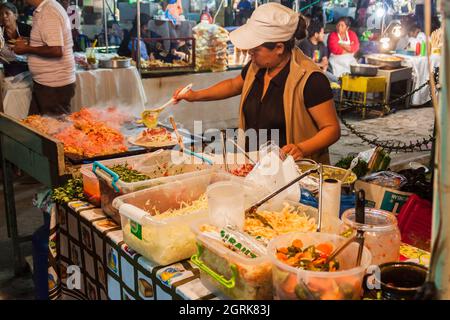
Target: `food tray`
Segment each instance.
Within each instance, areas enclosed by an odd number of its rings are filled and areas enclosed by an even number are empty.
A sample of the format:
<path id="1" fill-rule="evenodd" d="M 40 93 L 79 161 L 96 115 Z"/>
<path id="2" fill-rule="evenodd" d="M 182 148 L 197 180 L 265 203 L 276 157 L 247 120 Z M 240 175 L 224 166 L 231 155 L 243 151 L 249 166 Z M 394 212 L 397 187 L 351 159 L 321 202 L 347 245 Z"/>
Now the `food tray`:
<path id="1" fill-rule="evenodd" d="M 274 298 L 280 300 L 308 300 L 308 292 L 313 295 L 315 299 L 322 300 L 331 300 L 360 299 L 362 284 L 366 268 L 371 264 L 371 253 L 365 246 L 363 252 L 361 266 L 355 267 L 356 260 L 358 249 L 358 243 L 352 243 L 339 255 L 337 259 L 341 267 L 339 271 L 332 272 L 310 271 L 302 270 L 288 265 L 277 259 L 276 254 L 278 248 L 290 246 L 294 239 L 300 239 L 305 247 L 326 242 L 332 243 L 335 248 L 345 242 L 346 238 L 332 234 L 322 233 L 294 233 L 296 232 L 280 236 L 272 240 L 268 246 L 268 253 L 273 265 L 272 270 L 273 274 Z"/>
<path id="2" fill-rule="evenodd" d="M 177 181 L 169 182 L 163 185 L 157 186 L 118 197 L 114 200 L 113 206 L 120 211 L 124 242 L 134 250 L 150 260 L 160 265 L 167 265 L 188 258 L 196 252 L 195 237 L 189 226 L 197 219 L 206 218 L 208 214 L 208 209 L 201 209 L 179 216 L 174 216 L 163 219 L 158 218 L 158 212 L 164 212 L 171 209 L 178 209 L 183 201 L 189 203 L 200 198 L 205 193 L 208 186 L 213 183 L 220 181 L 230 180 L 243 181 L 229 174 L 209 170 L 196 173 L 192 176 L 178 176 Z M 153 217 L 149 211 L 155 214 Z"/>
<path id="3" fill-rule="evenodd" d="M 98 64 L 100 68 L 118 69 L 121 68 L 129 68 L 131 65 L 131 58 L 126 58 L 117 59 L 114 58 L 110 59 L 99 59 L 99 63 Z"/>
<path id="4" fill-rule="evenodd" d="M 179 152 L 167 150 L 160 150 L 153 153 L 132 157 L 128 157 L 112 160 L 95 162 L 92 168 L 99 181 L 101 200 L 101 206 L 104 212 L 120 224 L 120 216 L 118 211 L 112 204 L 113 200 L 118 196 L 165 183 L 178 180 L 180 176 L 186 175 L 191 176 L 197 175 L 198 171 L 210 169 L 207 165 L 199 163 L 192 158 L 185 157 L 190 161 L 177 164 L 171 161 L 176 158 Z M 151 179 L 137 182 L 128 183 L 120 180 L 116 173 L 105 167 L 126 163 L 135 169 L 143 173 L 151 176 Z M 139 164 L 142 160 L 146 161 Z"/>
<path id="5" fill-rule="evenodd" d="M 370 64 L 378 66 L 382 68 L 387 68 L 394 69 L 401 68 L 403 59 L 395 56 L 384 54 L 372 54 L 366 56 L 367 63 Z"/>
<path id="6" fill-rule="evenodd" d="M 219 296 L 223 295 L 227 298 L 243 300 L 268 300 L 273 298 L 272 277 L 272 267 L 267 255 L 253 258 L 243 256 L 225 247 L 221 242 L 210 239 L 204 235 L 200 228 L 201 224 L 208 223 L 208 220 L 201 220 L 196 222 L 192 225 L 192 229 L 196 235 L 197 247 L 197 253 L 191 257 L 191 261 L 199 267 L 201 271 L 200 275 L 202 283 L 215 294 Z"/>

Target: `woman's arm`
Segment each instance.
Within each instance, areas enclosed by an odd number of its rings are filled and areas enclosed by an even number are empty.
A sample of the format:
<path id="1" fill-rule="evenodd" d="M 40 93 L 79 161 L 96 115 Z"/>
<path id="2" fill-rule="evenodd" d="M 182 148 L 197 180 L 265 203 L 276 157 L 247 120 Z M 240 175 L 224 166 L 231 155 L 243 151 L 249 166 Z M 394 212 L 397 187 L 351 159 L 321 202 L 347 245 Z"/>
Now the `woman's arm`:
<path id="1" fill-rule="evenodd" d="M 211 101 L 220 100 L 232 97 L 241 94 L 244 82 L 242 77 L 239 73 L 239 75 L 232 79 L 228 79 L 220 82 L 208 88 L 196 91 L 190 90 L 186 94 L 178 95 L 182 88 L 178 89 L 174 94 L 173 97 L 177 102 L 181 100 L 185 100 L 190 102 L 197 101 Z"/>
<path id="2" fill-rule="evenodd" d="M 359 40 L 357 35 L 354 31 L 350 30 L 349 31 L 349 36 L 351 44 L 351 53 L 355 53 L 360 50 L 359 49 L 360 45 Z"/>
<path id="3" fill-rule="evenodd" d="M 329 35 L 328 40 L 328 51 L 332 54 L 338 55 L 343 54 L 344 51 L 338 43 L 339 41 L 338 37 L 336 32 L 333 32 Z"/>
<path id="4" fill-rule="evenodd" d="M 337 141 L 341 136 L 340 125 L 336 113 L 333 100 L 331 99 L 316 106 L 309 108 L 308 111 L 311 115 L 319 129 L 319 132 L 311 138 L 300 143 L 287 145 L 282 148 L 285 153 L 293 156 L 295 160 L 301 159 L 305 157 L 308 157 L 328 147 Z"/>

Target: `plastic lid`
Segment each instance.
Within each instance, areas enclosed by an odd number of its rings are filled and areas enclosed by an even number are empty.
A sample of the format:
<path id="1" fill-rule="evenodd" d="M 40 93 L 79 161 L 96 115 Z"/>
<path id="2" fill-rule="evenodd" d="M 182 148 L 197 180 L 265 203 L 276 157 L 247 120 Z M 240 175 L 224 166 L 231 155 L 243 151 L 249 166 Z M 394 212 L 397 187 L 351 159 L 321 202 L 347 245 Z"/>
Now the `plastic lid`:
<path id="1" fill-rule="evenodd" d="M 397 219 L 392 213 L 382 210 L 371 208 L 365 208 L 365 224 L 355 223 L 355 209 L 353 208 L 345 211 L 342 216 L 342 221 L 347 225 L 354 229 L 366 231 L 377 232 L 384 232 L 394 230 L 397 228 Z"/>

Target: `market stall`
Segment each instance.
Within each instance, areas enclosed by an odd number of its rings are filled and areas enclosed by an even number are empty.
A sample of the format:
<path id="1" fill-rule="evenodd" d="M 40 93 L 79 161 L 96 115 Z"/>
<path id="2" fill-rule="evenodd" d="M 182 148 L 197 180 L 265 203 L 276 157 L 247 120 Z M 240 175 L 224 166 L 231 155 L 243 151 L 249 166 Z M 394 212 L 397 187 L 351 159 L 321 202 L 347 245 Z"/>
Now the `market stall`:
<path id="1" fill-rule="evenodd" d="M 340 220 L 335 216 L 336 202 L 330 188 L 326 187 L 324 208 L 318 210 L 304 204 L 289 201 L 280 212 L 275 201 L 258 211 L 258 215 L 245 218 L 243 233 L 227 226 L 221 227 L 211 211 L 225 199 L 229 213 L 239 207 L 239 197 L 248 205 L 265 192 L 262 188 L 265 184 L 257 186 L 249 183 L 258 170 L 252 166 L 244 169 L 240 164 L 236 167 L 236 158 L 229 153 L 227 159 L 229 174 L 223 170 L 228 167 L 218 163 L 222 156 L 211 158 L 216 165 L 212 167 L 200 162 L 193 167 L 186 157 L 181 163 L 173 160 L 178 151 L 166 151 L 134 157 L 100 161 L 82 168 L 83 182 L 76 191 L 58 188 L 53 198 L 59 205 L 49 202 L 43 205 L 51 216 L 49 245 L 50 255 L 48 276 L 50 299 L 170 300 L 175 299 L 197 300 L 214 299 L 308 299 L 297 280 L 294 265 L 287 262 L 282 254 L 284 249 L 278 245 L 288 237 L 299 236 L 304 240 L 317 239 L 315 251 L 331 253 L 339 241 L 332 245 L 319 239 L 339 240 L 351 236 L 355 217 L 355 209 L 346 210 Z M 411 226 L 412 213 L 407 211 L 417 199 L 398 189 L 402 186 L 413 187 L 399 174 L 382 172 L 361 177 L 355 186 L 359 190 L 366 190 L 367 202 L 376 208 L 365 208 L 367 222 L 371 226 L 365 235 L 364 268 L 351 268 L 354 257 L 349 251 L 339 260 L 344 270 L 321 270 L 317 274 L 336 272 L 334 280 L 340 289 L 333 294 L 324 287 L 317 288 L 309 277 L 304 280 L 317 299 L 360 299 L 363 274 L 370 263 L 379 264 L 398 260 L 419 263 L 405 267 L 427 266 L 430 253 L 400 241 L 400 232 L 397 226 L 397 214 L 402 232 L 401 237 L 411 243 L 427 232 L 406 232 Z M 345 175 L 346 170 L 326 166 L 324 173 L 328 178 L 344 179 L 346 193 L 356 180 L 355 174 Z M 362 175 L 369 169 L 375 171 L 386 167 L 386 155 L 377 151 L 371 155 L 366 171 L 356 171 Z M 101 200 L 101 208 L 84 201 L 70 201 L 73 195 L 82 192 L 87 196 L 97 192 Z M 241 193 L 228 194 L 235 200 L 232 207 L 221 190 L 213 197 L 215 188 L 232 187 L 235 180 Z M 317 178 L 305 181 L 300 185 L 312 192 L 318 188 Z M 134 180 L 143 175 L 138 188 L 124 182 L 126 175 Z M 364 298 L 381 299 L 376 291 L 365 289 Z M 309 162 L 298 163 L 298 168 L 306 174 L 311 166 Z M 311 254 L 303 251 L 297 239 L 292 244 L 299 254 Z M 270 239 L 267 255 L 263 254 L 261 244 Z M 280 200 L 295 194 L 295 189 L 288 189 Z M 215 231 L 220 229 L 225 238 L 215 238 Z M 81 282 L 74 288 L 74 271 Z M 116 167 L 124 162 L 128 173 Z M 111 179 L 114 175 L 106 167 L 118 174 L 118 180 Z M 320 232 L 315 232 L 317 220 L 321 226 Z M 410 183 L 416 183 L 416 178 L 408 177 Z M 100 182 L 95 191 L 95 176 Z M 348 292 L 349 280 L 354 288 Z M 118 212 L 111 212 L 111 204 Z M 200 195 L 206 192 L 207 199 Z M 415 236 L 407 239 L 406 234 Z"/>

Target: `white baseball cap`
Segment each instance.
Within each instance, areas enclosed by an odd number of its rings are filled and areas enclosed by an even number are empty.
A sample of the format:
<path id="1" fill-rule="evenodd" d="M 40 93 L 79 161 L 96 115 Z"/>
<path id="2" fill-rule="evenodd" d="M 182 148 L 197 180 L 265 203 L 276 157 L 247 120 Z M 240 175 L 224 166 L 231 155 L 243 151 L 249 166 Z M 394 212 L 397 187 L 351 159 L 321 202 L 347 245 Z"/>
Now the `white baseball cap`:
<path id="1" fill-rule="evenodd" d="M 235 30 L 230 33 L 230 39 L 236 48 L 246 50 L 254 48 L 266 42 L 282 42 L 290 40 L 294 36 L 299 20 L 299 14 L 292 10 L 278 3 L 271 2 L 259 6 L 248 19 L 246 24 Z"/>

